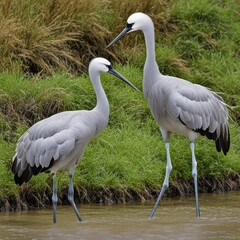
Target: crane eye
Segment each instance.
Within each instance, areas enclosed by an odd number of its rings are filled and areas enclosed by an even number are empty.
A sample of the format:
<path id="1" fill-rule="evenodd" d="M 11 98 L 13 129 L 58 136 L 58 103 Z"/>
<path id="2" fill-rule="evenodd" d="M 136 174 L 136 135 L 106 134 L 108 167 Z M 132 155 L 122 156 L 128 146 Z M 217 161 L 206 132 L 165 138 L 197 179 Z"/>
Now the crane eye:
<path id="1" fill-rule="evenodd" d="M 127 23 L 126 27 L 127 29 L 131 29 L 134 23 Z"/>
<path id="2" fill-rule="evenodd" d="M 109 72 L 112 68 L 112 66 L 111 65 L 106 65 L 107 68 L 108 66 Z"/>

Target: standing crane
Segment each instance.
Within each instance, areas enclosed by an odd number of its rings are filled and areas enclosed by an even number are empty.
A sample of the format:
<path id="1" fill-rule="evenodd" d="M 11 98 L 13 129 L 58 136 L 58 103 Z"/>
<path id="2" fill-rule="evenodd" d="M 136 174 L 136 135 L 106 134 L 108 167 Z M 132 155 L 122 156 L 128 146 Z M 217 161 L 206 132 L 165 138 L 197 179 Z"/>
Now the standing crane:
<path id="1" fill-rule="evenodd" d="M 139 30 L 143 31 L 146 45 L 146 59 L 143 74 L 143 91 L 153 116 L 158 124 L 165 144 L 167 156 L 167 161 L 165 178 L 161 190 L 154 207 L 148 219 L 152 219 L 159 202 L 169 185 L 169 176 L 172 169 L 170 154 L 169 140 L 171 133 L 176 133 L 189 138 L 192 157 L 192 174 L 194 181 L 196 208 L 196 217 L 200 218 L 200 212 L 198 200 L 197 169 L 197 163 L 194 151 L 194 141 L 199 134 L 215 141 L 216 148 L 218 152 L 222 151 L 226 155 L 230 147 L 230 136 L 228 124 L 228 112 L 227 107 L 222 98 L 212 91 L 205 87 L 176 77 L 164 75 L 160 73 L 159 68 L 156 62 L 155 51 L 155 47 L 154 26 L 153 22 L 149 16 L 140 12 L 131 15 L 127 20 L 127 24 L 125 28 L 107 47 L 109 47 L 118 40 L 128 33 Z"/>
<path id="2" fill-rule="evenodd" d="M 58 171 L 68 169 L 70 181 L 68 193 L 68 199 L 72 206 L 76 214 L 79 221 L 82 221 L 74 201 L 73 174 L 76 166 L 82 158 L 84 153 L 85 148 L 90 141 L 102 132 L 107 125 L 109 117 L 109 103 L 103 88 L 101 84 L 100 77 L 101 72 L 109 73 L 114 75 L 128 84 L 136 90 L 138 89 L 124 77 L 113 69 L 109 61 L 103 58 L 94 58 L 89 65 L 89 75 L 96 95 L 97 101 L 96 107 L 89 111 L 85 110 L 71 111 L 61 112 L 36 123 L 23 134 L 18 141 L 15 154 L 13 158 L 12 171 L 14 174 L 15 183 L 21 185 L 25 182 L 29 181 L 33 175 L 36 175 L 42 172 L 50 172 L 53 180 L 53 192 L 52 196 L 53 210 L 53 223 L 56 223 L 56 210 L 58 198 L 57 194 L 56 175 Z"/>

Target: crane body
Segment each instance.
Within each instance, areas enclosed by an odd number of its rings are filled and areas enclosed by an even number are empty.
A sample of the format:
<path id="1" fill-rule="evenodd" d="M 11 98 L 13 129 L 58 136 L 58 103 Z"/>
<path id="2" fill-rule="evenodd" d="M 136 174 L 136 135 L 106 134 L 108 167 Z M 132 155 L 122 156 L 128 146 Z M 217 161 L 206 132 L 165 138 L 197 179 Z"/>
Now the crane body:
<path id="1" fill-rule="evenodd" d="M 113 74 L 136 90 L 138 89 L 119 73 L 113 69 L 109 61 L 103 58 L 94 58 L 89 65 L 89 73 L 97 99 L 96 107 L 91 110 L 65 111 L 54 115 L 48 118 L 42 120 L 36 123 L 23 134 L 18 141 L 15 154 L 13 158 L 12 171 L 14 174 L 15 183 L 21 185 L 25 182 L 29 181 L 33 175 L 36 175 L 42 172 L 50 172 L 53 179 L 53 193 L 52 197 L 53 205 L 53 222 L 56 223 L 56 208 L 58 199 L 57 194 L 56 175 L 58 171 L 68 169 L 70 181 L 68 195 L 68 199 L 72 206 L 80 222 L 82 220 L 76 206 L 73 197 L 74 195 L 73 180 L 72 180 L 75 168 L 83 156 L 85 148 L 90 141 L 102 132 L 108 123 L 109 115 L 109 105 L 108 100 L 100 81 L 100 73 L 104 72 Z"/>
<path id="2" fill-rule="evenodd" d="M 171 133 L 176 133 L 189 138 L 190 143 L 190 147 L 192 158 L 192 174 L 194 181 L 196 205 L 196 217 L 200 218 L 200 211 L 198 201 L 197 168 L 197 163 L 194 150 L 194 140 L 199 134 L 215 141 L 216 148 L 218 152 L 222 151 L 226 155 L 230 147 L 230 136 L 228 124 L 228 113 L 227 106 L 221 97 L 212 91 L 205 87 L 176 77 L 164 75 L 160 73 L 156 60 L 155 51 L 155 45 L 154 26 L 153 22 L 149 16 L 140 12 L 132 14 L 128 19 L 126 27 L 122 31 L 107 47 L 109 47 L 128 33 L 139 30 L 143 32 L 146 45 L 146 59 L 143 72 L 143 91 L 153 116 L 159 126 L 165 145 L 167 156 L 166 172 L 164 182 L 154 207 L 149 217 L 151 220 L 156 210 L 157 206 L 169 184 L 169 178 L 172 167 L 169 140 Z"/>

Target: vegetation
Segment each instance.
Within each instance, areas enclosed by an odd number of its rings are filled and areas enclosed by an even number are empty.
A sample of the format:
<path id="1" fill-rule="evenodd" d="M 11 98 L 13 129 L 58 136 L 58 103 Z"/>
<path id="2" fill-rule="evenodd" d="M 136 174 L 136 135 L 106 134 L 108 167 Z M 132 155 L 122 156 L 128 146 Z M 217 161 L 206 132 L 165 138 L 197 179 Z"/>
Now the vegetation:
<path id="1" fill-rule="evenodd" d="M 146 12 L 152 17 L 155 24 L 157 60 L 162 73 L 181 77 L 208 87 L 221 94 L 229 106 L 231 141 L 231 150 L 227 156 L 217 153 L 213 142 L 201 137 L 196 140 L 196 156 L 198 164 L 200 190 L 209 192 L 239 189 L 240 183 L 240 147 L 239 143 L 240 131 L 240 60 L 239 42 L 240 6 L 237 0 L 179 0 L 166 2 L 161 0 L 141 1 L 115 1 L 91 0 L 87 2 L 78 0 L 63 1 L 59 0 L 32 1 L 0 0 L 0 130 L 0 205 L 2 210 L 27 208 L 33 206 L 43 206 L 51 202 L 52 179 L 48 174 L 41 174 L 32 178 L 30 182 L 20 187 L 15 185 L 11 171 L 12 158 L 18 138 L 35 122 L 64 110 L 90 109 L 95 106 L 95 96 L 89 79 L 86 75 L 89 61 L 95 56 L 105 57 L 112 61 L 115 68 L 140 89 L 142 82 L 142 71 L 145 59 L 145 48 L 142 33 L 130 34 L 108 50 L 104 48 L 123 28 L 129 15 L 136 11 Z M 106 203 L 136 200 L 143 201 L 156 195 L 164 179 L 166 159 L 165 149 L 157 125 L 153 119 L 142 93 L 134 91 L 109 75 L 102 74 L 102 83 L 108 96 L 111 108 L 109 125 L 103 133 L 88 145 L 83 158 L 75 171 L 74 180 L 77 201 L 102 202 Z M 169 195 L 189 194 L 193 192 L 193 184 L 191 174 L 191 157 L 188 140 L 174 134 L 170 142 L 173 166 Z M 67 173 L 60 173 L 58 177 L 58 189 L 62 203 L 66 202 L 68 179 Z"/>

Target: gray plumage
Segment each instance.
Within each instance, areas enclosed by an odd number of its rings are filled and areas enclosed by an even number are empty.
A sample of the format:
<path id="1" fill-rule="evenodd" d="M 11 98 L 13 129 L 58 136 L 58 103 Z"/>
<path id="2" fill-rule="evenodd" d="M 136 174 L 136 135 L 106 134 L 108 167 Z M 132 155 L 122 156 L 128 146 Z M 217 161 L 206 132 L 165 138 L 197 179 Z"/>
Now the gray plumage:
<path id="1" fill-rule="evenodd" d="M 89 141 L 96 136 L 106 127 L 108 120 L 108 107 L 106 104 L 106 114 L 99 118 L 98 116 L 98 112 L 94 110 L 90 111 L 68 111 L 59 113 L 41 121 L 32 126 L 19 140 L 17 146 L 14 158 L 13 171 L 15 174 L 15 182 L 20 185 L 24 182 L 28 182 L 32 176 L 44 171 L 48 170 L 53 173 L 55 173 L 60 170 L 67 168 L 72 171 L 80 160 L 84 152 L 84 150 Z"/>
<path id="2" fill-rule="evenodd" d="M 169 176 L 172 169 L 169 147 L 169 138 L 172 132 L 180 134 L 189 138 L 192 157 L 192 175 L 194 179 L 196 202 L 196 215 L 200 218 L 200 212 L 198 204 L 197 177 L 197 164 L 194 151 L 194 141 L 198 134 L 200 134 L 215 141 L 217 151 L 221 151 L 226 155 L 229 150 L 230 144 L 230 137 L 228 125 L 228 111 L 226 105 L 221 97 L 204 86 L 198 85 L 176 77 L 162 75 L 159 70 L 155 57 L 155 50 L 154 27 L 153 23 L 150 17 L 143 13 L 134 13 L 128 18 L 126 27 L 107 47 L 111 46 L 114 43 L 128 33 L 138 30 L 143 32 L 146 44 L 146 61 L 144 66 L 143 91 L 152 113 L 159 126 L 165 144 L 167 155 L 167 160 L 166 173 L 164 183 L 153 210 L 150 215 L 150 219 L 152 218 L 159 202 L 165 191 L 169 185 Z"/>
<path id="3" fill-rule="evenodd" d="M 168 136 L 164 136 L 164 140 L 167 140 L 172 132 L 180 134 L 187 137 L 192 141 L 196 138 L 197 134 L 205 135 L 210 139 L 215 140 L 217 150 L 222 151 L 226 155 L 229 149 L 230 139 L 228 125 L 228 113 L 226 105 L 223 101 L 222 98 L 215 93 L 200 85 L 191 83 L 182 79 L 161 75 L 158 82 L 157 82 L 151 87 L 149 87 L 144 90 L 145 96 L 151 108 L 152 113 L 162 130 Z M 159 96 L 157 97 L 151 97 L 153 96 Z"/>
<path id="4" fill-rule="evenodd" d="M 55 177 L 57 172 L 66 169 L 69 171 L 70 181 L 68 198 L 74 209 L 80 222 L 81 219 L 73 199 L 73 190 L 72 177 L 76 166 L 83 156 L 85 148 L 90 141 L 103 131 L 103 130 L 107 125 L 109 117 L 109 103 L 100 81 L 100 73 L 102 72 L 111 73 L 128 84 L 136 90 L 138 90 L 129 81 L 113 69 L 109 61 L 103 58 L 94 58 L 89 65 L 89 73 L 96 95 L 97 103 L 95 108 L 89 111 L 85 110 L 73 111 L 67 111 L 59 113 L 38 122 L 28 129 L 20 138 L 17 144 L 15 156 L 13 158 L 12 172 L 14 173 L 14 177 L 15 183 L 20 185 L 30 180 L 33 175 L 36 175 L 41 172 L 49 171 L 53 178 L 53 210 L 54 208 L 53 222 L 56 223 L 57 190 Z"/>

